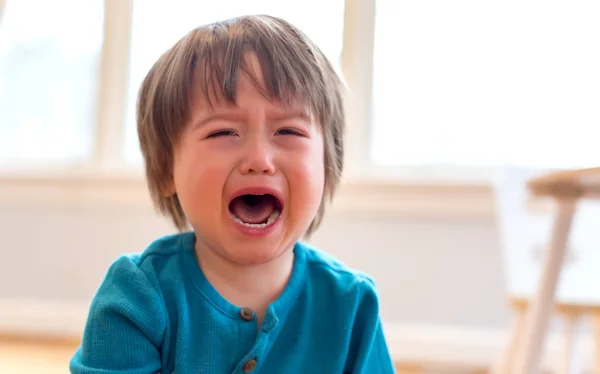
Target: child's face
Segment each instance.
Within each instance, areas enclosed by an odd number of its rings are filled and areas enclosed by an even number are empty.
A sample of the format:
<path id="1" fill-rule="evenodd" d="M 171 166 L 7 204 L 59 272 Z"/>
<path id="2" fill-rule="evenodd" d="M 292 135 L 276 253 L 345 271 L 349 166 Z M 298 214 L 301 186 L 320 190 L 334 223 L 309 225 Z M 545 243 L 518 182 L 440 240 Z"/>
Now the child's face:
<path id="1" fill-rule="evenodd" d="M 191 108 L 191 120 L 182 134 L 175 152 L 174 163 L 174 190 L 177 194 L 186 216 L 197 234 L 199 248 L 212 250 L 228 260 L 240 264 L 258 264 L 268 262 L 292 247 L 308 227 L 315 216 L 322 199 L 324 186 L 324 146 L 321 126 L 308 115 L 307 108 L 303 105 L 287 108 L 266 99 L 255 87 L 247 76 L 241 72 L 238 82 L 236 105 L 227 104 L 224 100 L 213 101 L 214 109 L 210 108 L 199 93 L 194 93 Z M 249 54 L 249 62 L 257 78 L 262 78 L 257 59 Z"/>

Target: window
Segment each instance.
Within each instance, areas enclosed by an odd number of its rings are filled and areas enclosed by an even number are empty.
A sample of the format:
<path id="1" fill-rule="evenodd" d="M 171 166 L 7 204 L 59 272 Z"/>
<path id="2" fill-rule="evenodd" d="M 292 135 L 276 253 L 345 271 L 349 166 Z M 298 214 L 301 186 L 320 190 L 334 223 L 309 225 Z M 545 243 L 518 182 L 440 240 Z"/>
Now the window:
<path id="1" fill-rule="evenodd" d="M 375 24 L 372 127 L 370 153 L 373 160 L 378 166 L 415 167 L 450 167 L 485 168 L 508 164 L 529 168 L 565 168 L 594 166 L 599 164 L 597 140 L 600 133 L 600 2 L 534 1 L 507 0 L 498 2 L 471 0 L 446 1 L 442 0 L 408 1 L 378 0 Z"/>
<path id="2" fill-rule="evenodd" d="M 186 33 L 195 27 L 219 20 L 246 14 L 267 14 L 284 18 L 297 26 L 313 39 L 334 62 L 338 61 L 341 54 L 342 46 L 344 15 L 344 0 L 331 1 L 311 0 L 300 2 L 286 2 L 278 0 L 232 0 L 216 2 L 192 0 L 180 1 L 158 1 L 134 0 L 130 77 L 125 132 L 125 158 L 129 163 L 141 163 L 135 119 L 135 106 L 138 90 L 141 82 L 152 65 L 160 55 Z"/>
<path id="3" fill-rule="evenodd" d="M 0 164 L 4 167 L 23 167 L 27 165 L 79 163 L 91 156 L 95 118 L 95 103 L 99 65 L 103 35 L 103 1 L 57 0 L 49 1 L 27 0 L 7 0 L 0 21 Z"/>
<path id="4" fill-rule="evenodd" d="M 198 25 L 244 14 L 264 13 L 284 17 L 305 31 L 343 71 L 352 93 L 348 148 L 347 177 L 386 178 L 395 174 L 412 178 L 441 171 L 447 183 L 453 178 L 460 182 L 482 171 L 508 164 L 528 168 L 558 168 L 585 167 L 597 164 L 596 140 L 600 135 L 600 22 L 600 5 L 596 2 L 582 2 L 530 0 L 526 2 L 511 0 L 491 3 L 473 0 L 441 1 L 350 0 L 290 2 L 275 0 L 232 0 L 213 2 L 206 0 L 57 0 L 49 2 L 33 0 L 5 0 L 0 26 L 0 166 L 4 168 L 44 168 L 48 165 L 81 166 L 92 174 L 142 171 L 135 119 L 135 104 L 140 83 L 158 56 L 184 34 Z"/>

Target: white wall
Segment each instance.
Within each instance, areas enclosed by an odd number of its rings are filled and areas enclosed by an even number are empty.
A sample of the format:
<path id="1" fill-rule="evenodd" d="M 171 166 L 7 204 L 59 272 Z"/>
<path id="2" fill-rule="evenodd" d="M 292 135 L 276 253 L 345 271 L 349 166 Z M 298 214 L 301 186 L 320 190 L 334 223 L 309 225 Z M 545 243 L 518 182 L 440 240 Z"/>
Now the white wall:
<path id="1" fill-rule="evenodd" d="M 360 215 L 332 211 L 312 241 L 350 265 L 373 274 L 381 290 L 382 315 L 387 321 L 394 322 L 483 327 L 503 327 L 507 320 L 507 311 L 504 301 L 501 259 L 492 218 L 467 220 L 412 218 L 390 215 L 378 218 L 377 214 Z M 140 204 L 119 205 L 103 204 L 46 204 L 3 201 L 0 205 L 0 234 L 2 238 L 0 269 L 0 301 L 23 299 L 75 303 L 88 303 L 110 263 L 122 252 L 142 251 L 151 240 L 172 230 L 169 223 L 157 217 L 148 205 Z"/>
<path id="2" fill-rule="evenodd" d="M 496 238 L 496 231 L 492 221 L 404 219 L 366 219 L 330 217 L 313 241 L 350 264 L 373 274 L 380 287 L 383 318 L 395 322 L 480 327 L 497 327 L 505 325 L 507 315 L 504 302 L 503 275 L 500 261 L 501 257 Z"/>
<path id="3" fill-rule="evenodd" d="M 373 275 L 380 288 L 382 315 L 387 326 L 391 350 L 395 357 L 414 359 L 440 358 L 458 362 L 487 365 L 500 357 L 506 341 L 510 313 L 505 301 L 504 272 L 502 258 L 489 190 L 463 188 L 455 189 L 396 187 L 390 190 L 361 187 L 342 195 L 312 239 L 314 243 L 350 265 Z M 107 186 L 94 182 L 84 187 L 73 181 L 64 189 L 61 183 L 41 185 L 27 181 L 22 184 L 0 180 L 0 331 L 40 334 L 79 335 L 84 325 L 89 302 L 112 261 L 122 253 L 142 251 L 152 239 L 174 231 L 166 220 L 158 218 L 144 197 L 138 182 Z M 554 334 L 546 357 L 556 359 L 558 343 Z M 592 363 L 592 344 L 587 336 L 587 362 Z"/>

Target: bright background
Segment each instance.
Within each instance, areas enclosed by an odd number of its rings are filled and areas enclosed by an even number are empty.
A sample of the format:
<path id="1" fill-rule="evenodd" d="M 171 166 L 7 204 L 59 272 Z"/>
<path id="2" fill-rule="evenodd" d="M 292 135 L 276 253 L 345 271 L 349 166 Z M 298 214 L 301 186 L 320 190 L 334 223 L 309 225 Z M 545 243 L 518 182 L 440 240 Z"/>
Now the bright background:
<path id="1" fill-rule="evenodd" d="M 600 3 L 595 1 L 361 0 L 239 0 L 0 0 L 0 89 L 0 330 L 79 335 L 91 299 L 109 264 L 121 253 L 142 251 L 155 237 L 174 231 L 171 224 L 155 215 L 147 196 L 135 126 L 134 108 L 138 86 L 154 60 L 183 34 L 199 24 L 247 13 L 268 13 L 289 19 L 313 38 L 338 67 L 350 89 L 348 108 L 347 168 L 340 193 L 313 241 L 350 265 L 373 274 L 381 291 L 381 310 L 396 352 L 462 352 L 467 358 L 496 357 L 510 319 L 506 302 L 507 284 L 515 284 L 515 273 L 504 267 L 506 250 L 501 243 L 491 182 L 497 171 L 509 166 L 540 172 L 549 169 L 595 166 L 599 165 L 600 105 Z M 583 286 L 595 291 L 598 283 Z M 540 254 L 531 249 L 530 259 Z"/>

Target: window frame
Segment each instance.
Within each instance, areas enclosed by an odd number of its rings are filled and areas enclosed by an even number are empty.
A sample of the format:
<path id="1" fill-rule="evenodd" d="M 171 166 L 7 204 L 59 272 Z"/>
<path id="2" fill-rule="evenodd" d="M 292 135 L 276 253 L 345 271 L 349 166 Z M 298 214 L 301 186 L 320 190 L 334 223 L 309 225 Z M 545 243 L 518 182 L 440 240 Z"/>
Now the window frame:
<path id="1" fill-rule="evenodd" d="M 375 30 L 376 0 L 345 0 L 344 27 L 341 68 L 348 89 L 347 104 L 347 132 L 345 146 L 345 170 L 340 189 L 334 201 L 334 210 L 343 214 L 388 214 L 395 217 L 439 218 L 460 216 L 468 218 L 489 218 L 493 211 L 490 187 L 491 170 L 416 168 L 397 167 L 391 168 L 377 168 L 370 161 L 370 135 L 372 120 L 373 57 Z M 81 205 L 94 203 L 126 205 L 146 205 L 150 203 L 143 171 L 140 167 L 126 166 L 124 162 L 125 133 L 133 11 L 133 0 L 105 0 L 104 38 L 100 65 L 93 150 L 91 158 L 82 164 L 34 168 L 2 170 L 0 176 L 0 202 L 10 202 L 63 204 L 69 202 Z M 0 0 L 0 23 L 2 19 L 2 8 L 8 0 Z"/>

